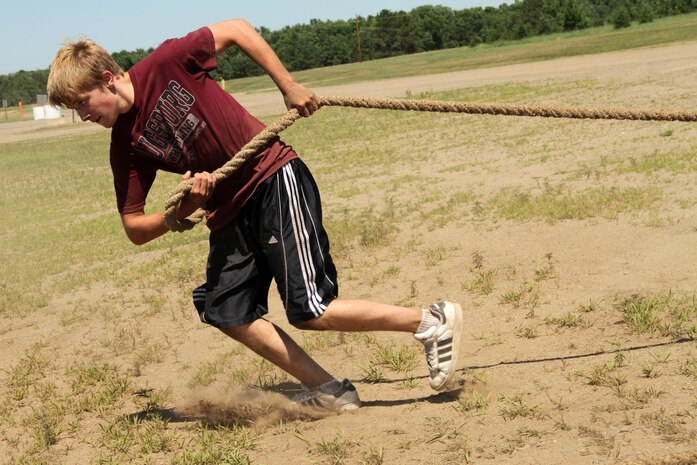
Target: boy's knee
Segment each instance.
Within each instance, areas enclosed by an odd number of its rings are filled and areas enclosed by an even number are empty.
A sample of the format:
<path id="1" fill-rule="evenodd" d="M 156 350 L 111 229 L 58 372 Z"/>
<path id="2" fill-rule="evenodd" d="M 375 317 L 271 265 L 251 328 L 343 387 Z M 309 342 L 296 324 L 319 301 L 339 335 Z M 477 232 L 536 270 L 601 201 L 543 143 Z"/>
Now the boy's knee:
<path id="1" fill-rule="evenodd" d="M 219 328 L 222 332 L 231 338 L 238 342 L 245 343 L 249 333 L 249 324 L 245 324 L 247 325 L 243 325 L 225 328 Z"/>
<path id="2" fill-rule="evenodd" d="M 332 329 L 326 324 L 327 322 L 325 318 L 324 320 L 322 315 L 320 317 L 305 321 L 290 323 L 295 327 L 302 330 L 327 330 Z"/>

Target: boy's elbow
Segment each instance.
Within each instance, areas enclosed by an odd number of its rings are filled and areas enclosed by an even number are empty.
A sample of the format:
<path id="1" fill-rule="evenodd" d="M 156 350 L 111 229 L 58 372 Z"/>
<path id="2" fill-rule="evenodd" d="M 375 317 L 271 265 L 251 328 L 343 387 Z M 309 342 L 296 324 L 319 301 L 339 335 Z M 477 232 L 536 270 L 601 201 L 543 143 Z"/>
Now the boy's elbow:
<path id="1" fill-rule="evenodd" d="M 253 26 L 246 20 L 239 18 L 235 18 L 216 23 L 208 26 L 214 36 L 216 53 L 218 55 L 233 45 L 237 45 L 245 40 L 245 38 L 256 32 Z"/>
<path id="2" fill-rule="evenodd" d="M 131 242 L 132 243 L 137 246 L 145 245 L 148 241 L 144 238 L 140 237 L 136 234 L 128 234 L 127 232 L 127 236 Z"/>
<path id="3" fill-rule="evenodd" d="M 241 29 L 254 29 L 254 27 L 246 20 L 242 18 L 234 18 L 226 21 L 224 22 L 228 24 L 228 26 L 229 26 Z"/>
<path id="4" fill-rule="evenodd" d="M 149 241 L 138 231 L 125 227 L 124 229 L 127 237 L 134 245 L 139 246 L 143 245 Z"/>
<path id="5" fill-rule="evenodd" d="M 142 212 L 141 214 L 130 214 L 122 215 L 122 224 L 127 237 L 133 244 L 138 246 L 143 245 L 150 240 L 139 222 L 142 216 Z"/>
<path id="6" fill-rule="evenodd" d="M 251 23 L 245 19 L 241 18 L 233 18 L 229 20 L 240 25 L 251 27 Z"/>

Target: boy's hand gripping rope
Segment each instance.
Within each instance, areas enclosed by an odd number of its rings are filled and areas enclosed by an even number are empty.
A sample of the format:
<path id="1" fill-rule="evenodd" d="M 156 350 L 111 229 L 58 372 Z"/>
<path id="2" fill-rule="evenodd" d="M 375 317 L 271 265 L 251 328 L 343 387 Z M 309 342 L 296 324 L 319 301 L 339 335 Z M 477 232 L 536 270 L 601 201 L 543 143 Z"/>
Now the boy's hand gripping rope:
<path id="1" fill-rule="evenodd" d="M 517 116 L 531 116 L 553 118 L 598 119 L 697 122 L 697 112 L 681 112 L 651 111 L 605 108 L 593 109 L 515 105 L 501 105 L 420 100 L 332 97 L 320 97 L 320 106 L 342 106 L 346 107 L 459 113 Z M 289 127 L 302 116 L 293 108 L 277 121 L 267 127 L 249 142 L 222 167 L 213 172 L 218 183 L 231 176 L 246 161 L 269 146 L 281 132 Z M 203 220 L 205 213 L 200 209 L 185 220 L 176 219 L 176 209 L 179 203 L 191 190 L 193 182 L 192 178 L 181 183 L 174 189 L 165 205 L 164 219 L 166 225 L 170 230 L 180 232 L 190 229 Z"/>
<path id="2" fill-rule="evenodd" d="M 252 156 L 260 152 L 270 145 L 277 138 L 279 133 L 291 126 L 301 115 L 293 108 L 280 119 L 267 127 L 258 134 L 249 142 L 223 166 L 213 172 L 218 183 L 231 176 L 245 162 Z M 164 220 L 167 228 L 178 233 L 191 229 L 205 218 L 205 212 L 200 209 L 184 220 L 177 220 L 176 215 L 176 209 L 180 202 L 191 190 L 193 182 L 193 177 L 180 183 L 172 192 L 170 197 L 165 204 Z"/>

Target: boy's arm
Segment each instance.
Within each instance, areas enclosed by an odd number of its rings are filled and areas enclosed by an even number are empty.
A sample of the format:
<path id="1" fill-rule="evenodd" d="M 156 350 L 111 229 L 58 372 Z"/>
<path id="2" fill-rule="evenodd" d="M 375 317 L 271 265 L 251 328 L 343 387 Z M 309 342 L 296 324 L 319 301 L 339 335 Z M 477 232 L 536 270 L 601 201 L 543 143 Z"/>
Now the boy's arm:
<path id="1" fill-rule="evenodd" d="M 126 234 L 130 241 L 136 245 L 142 245 L 165 234 L 168 230 L 164 222 L 164 214 L 161 212 L 147 215 L 143 212 L 137 212 L 133 213 L 121 214 L 122 223 Z"/>
<path id="2" fill-rule="evenodd" d="M 138 212 L 121 214 L 121 217 L 124 229 L 129 239 L 136 245 L 142 245 L 167 233 L 168 229 L 165 225 L 163 212 L 148 214 L 142 211 Z M 177 208 L 177 218 L 182 219 L 186 218 L 203 206 L 213 193 L 215 186 L 215 176 L 207 172 L 203 172 L 194 174 L 194 179 L 190 193 L 182 200 Z M 191 172 L 187 172 L 182 179 L 185 180 L 191 178 Z"/>
<path id="3" fill-rule="evenodd" d="M 319 99 L 312 91 L 297 83 L 268 44 L 247 21 L 240 19 L 233 19 L 208 26 L 214 36 L 216 56 L 220 54 L 233 45 L 237 46 L 269 75 L 282 93 L 287 109 L 296 108 L 302 116 L 309 116 L 319 108 Z"/>
<path id="4" fill-rule="evenodd" d="M 248 22 L 240 19 L 233 19 L 208 26 L 214 36 L 216 56 L 233 45 L 237 46 L 265 71 L 273 80 L 283 95 L 287 108 L 296 108 L 302 116 L 309 116 L 319 108 L 318 98 L 313 92 L 296 82 L 267 43 Z M 127 236 L 134 244 L 141 245 L 165 234 L 169 229 L 165 226 L 163 213 L 146 214 L 142 211 L 120 215 Z M 177 210 L 177 217 L 181 219 L 186 218 L 203 205 L 212 194 L 215 186 L 215 177 L 205 172 L 195 174 L 191 192 L 186 196 Z M 183 179 L 187 179 L 192 175 L 188 172 Z"/>

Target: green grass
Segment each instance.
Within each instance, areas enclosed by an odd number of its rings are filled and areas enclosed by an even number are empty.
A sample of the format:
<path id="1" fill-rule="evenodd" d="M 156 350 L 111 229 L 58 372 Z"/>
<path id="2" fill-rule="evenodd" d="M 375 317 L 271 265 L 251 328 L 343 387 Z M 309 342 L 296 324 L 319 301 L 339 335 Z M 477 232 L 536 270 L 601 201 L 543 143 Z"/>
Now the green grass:
<path id="1" fill-rule="evenodd" d="M 330 440 L 324 439 L 316 443 L 310 450 L 313 454 L 322 457 L 322 462 L 332 465 L 342 465 L 352 455 L 352 451 L 358 446 L 358 442 L 345 438 L 339 433 Z"/>
<path id="2" fill-rule="evenodd" d="M 460 216 L 470 208 L 470 204 L 476 199 L 476 195 L 470 191 L 455 192 L 450 194 L 448 199 L 444 202 L 439 202 L 435 207 L 422 212 L 422 220 L 427 224 L 430 230 L 437 229 L 447 224 L 452 221 L 454 217 Z"/>
<path id="3" fill-rule="evenodd" d="M 377 345 L 375 350 L 374 361 L 378 364 L 396 372 L 407 373 L 415 369 L 420 361 L 420 359 L 416 360 L 420 355 L 413 344 L 397 347 L 386 345 Z"/>
<path id="4" fill-rule="evenodd" d="M 476 271 L 474 278 L 463 285 L 463 288 L 470 292 L 470 293 L 482 295 L 488 295 L 493 292 L 495 285 L 495 279 L 499 270 L 493 269 L 489 270 Z"/>
<path id="5" fill-rule="evenodd" d="M 353 212 L 347 208 L 343 208 L 343 214 L 333 215 L 327 219 L 325 226 L 332 240 L 332 247 L 337 255 L 347 254 L 357 246 L 371 248 L 387 244 L 391 237 L 396 231 L 393 220 L 393 214 L 389 208 L 380 212 L 376 212 L 374 207 L 369 207 L 357 212 Z"/>
<path id="6" fill-rule="evenodd" d="M 504 218 L 509 220 L 524 221 L 535 219 L 541 219 L 551 223 L 562 220 L 574 219 L 579 220 L 596 217 L 615 219 L 622 213 L 648 209 L 662 198 L 662 192 L 659 188 L 636 187 L 621 188 L 613 187 L 597 187 L 575 192 L 563 185 L 554 187 L 549 186 L 539 193 L 530 193 L 508 188 L 501 191 L 492 201 L 492 207 Z"/>
<path id="7" fill-rule="evenodd" d="M 556 275 L 553 257 L 553 253 L 547 253 L 545 256 L 546 261 L 540 266 L 534 269 L 534 280 L 538 282 L 547 280 L 552 278 Z"/>
<path id="8" fill-rule="evenodd" d="M 659 411 L 643 413 L 639 419 L 639 425 L 653 429 L 666 442 L 686 445 L 693 444 L 697 438 L 697 430 L 690 427 L 691 423 L 685 421 L 679 418 L 675 418 L 668 413 L 665 408 L 661 408 Z"/>
<path id="9" fill-rule="evenodd" d="M 697 381 L 697 358 L 693 357 L 680 363 L 679 370 L 678 368 L 678 373 L 693 378 Z"/>
<path id="10" fill-rule="evenodd" d="M 548 317 L 544 319 L 546 325 L 555 326 L 559 328 L 578 328 L 576 327 L 586 328 L 590 327 L 590 323 L 588 322 L 580 315 L 569 312 L 564 315 L 560 317 Z"/>
<path id="11" fill-rule="evenodd" d="M 256 448 L 255 438 L 248 429 L 239 427 L 228 428 L 221 426 L 211 429 L 202 423 L 197 426 L 197 434 L 187 446 L 187 450 L 172 459 L 171 465 L 211 465 L 215 464 L 248 465 L 252 463 L 248 453 Z"/>
<path id="12" fill-rule="evenodd" d="M 420 355 L 414 345 L 403 345 L 399 346 L 383 345 L 375 343 L 372 351 L 373 355 L 363 368 L 363 376 L 366 381 L 372 383 L 379 383 L 387 378 L 384 370 L 408 375 L 417 367 L 420 360 Z M 402 385 L 405 389 L 416 387 L 417 383 L 413 377 L 407 376 Z"/>
<path id="13" fill-rule="evenodd" d="M 576 179 L 589 178 L 593 175 L 623 174 L 634 173 L 649 176 L 659 173 L 670 174 L 677 174 L 694 173 L 697 169 L 694 154 L 697 145 L 692 147 L 666 150 L 655 150 L 651 154 L 636 156 L 602 157 L 599 163 L 594 166 L 583 165 L 569 179 Z"/>
<path id="14" fill-rule="evenodd" d="M 514 333 L 517 337 L 527 339 L 533 339 L 538 337 L 538 334 L 536 328 L 528 326 L 519 326 Z"/>
<path id="15" fill-rule="evenodd" d="M 532 317 L 540 302 L 540 292 L 538 286 L 526 282 L 515 288 L 505 292 L 499 297 L 499 303 L 502 305 L 510 305 L 515 309 L 524 309 L 528 310 L 528 315 Z"/>
<path id="16" fill-rule="evenodd" d="M 169 235 L 157 244 L 135 248 L 127 240 L 116 210 L 108 158 L 108 131 L 96 135 L 28 143 L 3 144 L 0 159 L 0 170 L 6 177 L 6 187 L 0 199 L 4 219 L 0 224 L 0 238 L 12 246 L 0 248 L 0 261 L 12 265 L 12 273 L 5 274 L 0 295 L 0 315 L 25 315 L 48 305 L 50 294 L 105 280 L 136 281 L 152 266 L 166 266 L 168 272 L 148 275 L 162 283 L 178 273 L 185 273 L 183 261 L 178 271 L 177 264 L 181 251 L 133 266 L 133 273 L 123 273 L 125 264 L 133 257 L 143 252 L 201 242 L 206 239 L 203 227 L 188 234 Z M 166 191 L 177 182 L 177 178 L 165 175 L 157 182 L 149 208 L 160 208 L 167 196 Z M 37 269 L 50 281 L 35 286 Z"/>
<path id="17" fill-rule="evenodd" d="M 476 391 L 466 391 L 461 393 L 457 400 L 457 404 L 453 407 L 462 413 L 469 414 L 481 412 L 487 409 L 489 405 L 489 394 L 485 395 Z"/>
<path id="18" fill-rule="evenodd" d="M 498 396 L 499 408 L 499 413 L 504 420 L 513 420 L 519 418 L 543 419 L 547 416 L 537 405 L 531 404 L 525 401 L 522 396 L 518 395 L 511 397 L 502 394 Z"/>
<path id="19" fill-rule="evenodd" d="M 694 294 L 688 293 L 677 293 L 669 292 L 646 295 L 634 295 L 617 303 L 615 307 L 622 315 L 624 322 L 630 330 L 639 333 L 657 333 L 667 336 L 697 338 L 697 300 Z"/>
<path id="20" fill-rule="evenodd" d="M 619 397 L 624 397 L 626 393 L 626 389 L 627 379 L 626 375 L 619 373 L 618 370 L 621 366 L 617 359 L 611 363 L 606 363 L 594 367 L 587 373 L 577 371 L 576 376 L 585 380 L 586 384 L 593 386 L 605 387 L 610 389 Z"/>
<path id="21" fill-rule="evenodd" d="M 697 171 L 697 163 L 694 156 L 696 145 L 687 150 L 683 151 L 656 152 L 650 155 L 639 157 L 631 157 L 626 160 L 620 160 L 619 165 L 614 169 L 618 173 L 632 173 L 651 174 L 662 171 L 669 173 L 681 173 Z"/>
<path id="22" fill-rule="evenodd" d="M 626 29 L 616 30 L 609 26 L 578 31 L 531 38 L 520 41 L 504 42 L 415 54 L 325 68 L 293 72 L 298 80 L 312 87 L 344 84 L 398 77 L 432 74 L 494 66 L 554 59 L 562 57 L 582 55 L 653 46 L 697 39 L 697 13 L 659 19 L 651 23 L 641 25 L 635 24 Z M 265 76 L 226 81 L 226 89 L 231 92 L 249 92 L 274 88 L 272 81 Z"/>

